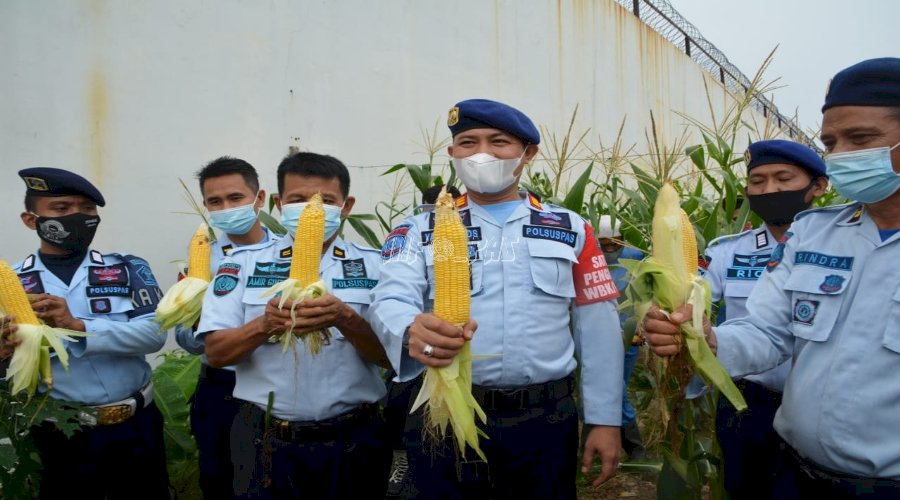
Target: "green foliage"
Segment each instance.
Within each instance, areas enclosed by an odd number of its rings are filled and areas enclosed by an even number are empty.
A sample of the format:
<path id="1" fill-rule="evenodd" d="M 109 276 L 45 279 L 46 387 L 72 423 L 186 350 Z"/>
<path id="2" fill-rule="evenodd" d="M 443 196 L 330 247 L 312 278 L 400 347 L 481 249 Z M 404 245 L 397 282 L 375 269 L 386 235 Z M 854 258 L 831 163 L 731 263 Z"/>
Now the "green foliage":
<path id="1" fill-rule="evenodd" d="M 164 361 L 153 371 L 154 401 L 164 417 L 164 435 L 170 484 L 170 488 L 175 498 L 200 498 L 199 479 L 198 451 L 190 430 L 189 422 L 190 412 L 190 400 L 196 387 L 200 369 L 200 357 L 187 354 L 184 350 L 178 349 L 162 354 Z"/>
<path id="2" fill-rule="evenodd" d="M 71 436 L 84 425 L 96 417 L 96 410 L 73 403 L 52 399 L 47 392 L 28 400 L 24 393 L 12 397 L 8 382 L 0 380 L 0 488 L 2 488 L 2 498 L 13 499 L 27 499 L 36 498 L 39 492 L 41 463 L 31 432 L 31 427 L 46 420 L 54 420 L 58 428 L 67 436 Z"/>

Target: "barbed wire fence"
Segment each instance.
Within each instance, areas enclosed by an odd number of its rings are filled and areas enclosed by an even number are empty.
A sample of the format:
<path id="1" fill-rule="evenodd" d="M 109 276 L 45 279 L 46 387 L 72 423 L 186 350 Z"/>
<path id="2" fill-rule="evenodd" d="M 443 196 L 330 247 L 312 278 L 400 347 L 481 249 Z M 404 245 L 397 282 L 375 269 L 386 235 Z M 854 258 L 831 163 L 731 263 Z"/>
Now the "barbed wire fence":
<path id="1" fill-rule="evenodd" d="M 717 48 L 702 36 L 698 29 L 688 21 L 666 0 L 615 0 L 618 4 L 628 9 L 644 23 L 677 47 L 681 47 L 688 56 L 732 92 L 747 92 L 751 84 L 750 79 L 745 75 Z M 782 114 L 771 100 L 760 94 L 753 96 L 751 106 L 765 118 L 769 119 L 792 140 L 803 143 L 822 153 L 811 137 L 803 131 L 795 121 Z"/>

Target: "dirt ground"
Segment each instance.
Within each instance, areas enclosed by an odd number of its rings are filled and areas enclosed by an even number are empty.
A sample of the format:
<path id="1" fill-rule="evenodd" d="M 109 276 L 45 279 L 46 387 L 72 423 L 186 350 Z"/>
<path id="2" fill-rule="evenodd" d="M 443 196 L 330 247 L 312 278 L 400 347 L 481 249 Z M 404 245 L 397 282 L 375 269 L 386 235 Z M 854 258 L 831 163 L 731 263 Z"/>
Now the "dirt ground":
<path id="1" fill-rule="evenodd" d="M 579 481 L 578 496 L 579 500 L 601 500 L 629 498 L 627 499 L 656 500 L 656 486 L 653 480 L 645 474 L 635 473 L 619 473 L 608 482 L 595 489 L 585 480 Z"/>

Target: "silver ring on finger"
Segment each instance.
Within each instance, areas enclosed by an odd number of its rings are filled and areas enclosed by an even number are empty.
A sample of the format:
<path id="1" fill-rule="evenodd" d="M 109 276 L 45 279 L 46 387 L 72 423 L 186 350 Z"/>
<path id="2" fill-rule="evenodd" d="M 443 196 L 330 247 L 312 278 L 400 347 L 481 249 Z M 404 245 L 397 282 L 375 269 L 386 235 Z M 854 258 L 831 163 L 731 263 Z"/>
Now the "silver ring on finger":
<path id="1" fill-rule="evenodd" d="M 432 345 L 426 344 L 423 349 L 422 352 L 425 356 L 429 357 L 433 357 L 434 355 L 434 348 Z"/>

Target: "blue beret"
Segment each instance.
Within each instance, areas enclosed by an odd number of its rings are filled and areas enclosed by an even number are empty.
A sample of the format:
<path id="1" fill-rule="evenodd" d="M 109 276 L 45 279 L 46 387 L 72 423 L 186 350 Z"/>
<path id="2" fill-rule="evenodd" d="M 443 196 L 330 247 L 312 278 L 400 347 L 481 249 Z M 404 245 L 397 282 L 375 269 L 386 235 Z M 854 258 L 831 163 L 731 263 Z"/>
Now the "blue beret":
<path id="1" fill-rule="evenodd" d="M 833 77 L 826 92 L 825 103 L 822 108 L 822 113 L 833 106 L 876 106 L 891 107 L 900 106 L 900 58 L 886 57 L 863 61 L 841 71 Z"/>
<path id="2" fill-rule="evenodd" d="M 817 153 L 808 147 L 799 143 L 785 140 L 763 140 L 751 144 L 745 153 L 745 161 L 748 173 L 754 167 L 770 164 L 791 164 L 805 169 L 815 177 L 822 176 L 827 176 L 825 163 Z"/>
<path id="3" fill-rule="evenodd" d="M 101 193 L 93 184 L 83 177 L 67 170 L 45 167 L 22 169 L 17 173 L 26 184 L 28 195 L 49 197 L 71 195 L 82 195 L 92 200 L 99 206 L 105 206 L 105 201 Z"/>
<path id="4" fill-rule="evenodd" d="M 540 135 L 538 130 L 530 119 L 522 112 L 506 104 L 486 99 L 469 99 L 458 103 L 450 110 L 448 118 L 448 126 L 453 136 L 467 130 L 479 128 L 495 128 L 511 134 L 521 139 L 528 144 L 540 144 Z"/>

